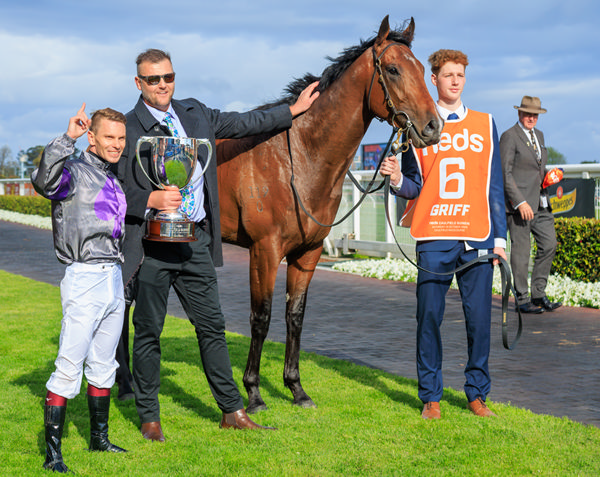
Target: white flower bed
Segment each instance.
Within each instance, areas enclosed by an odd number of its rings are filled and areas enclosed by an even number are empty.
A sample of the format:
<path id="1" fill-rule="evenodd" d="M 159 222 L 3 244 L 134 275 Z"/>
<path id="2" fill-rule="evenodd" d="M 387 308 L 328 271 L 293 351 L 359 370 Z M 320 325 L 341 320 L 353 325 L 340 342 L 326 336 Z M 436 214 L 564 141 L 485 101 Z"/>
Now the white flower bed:
<path id="1" fill-rule="evenodd" d="M 334 264 L 332 268 L 338 271 L 356 274 L 367 277 L 408 282 L 416 282 L 417 274 L 417 269 L 406 260 L 398 259 L 371 259 L 369 260 L 353 260 Z M 565 306 L 578 306 L 594 308 L 600 308 L 600 282 L 594 283 L 577 282 L 565 277 L 550 275 L 546 289 L 548 297 L 553 301 L 562 301 Z M 51 230 L 51 218 L 17 213 L 0 209 L 0 220 L 9 221 Z M 493 290 L 495 294 L 501 294 L 501 281 L 499 267 L 494 267 L 494 273 Z M 456 280 L 454 278 L 451 288 L 457 288 Z"/>
<path id="2" fill-rule="evenodd" d="M 34 215 L 29 215 L 0 209 L 0 220 L 2 220 L 33 226 L 39 228 L 51 230 L 52 228 L 51 221 L 51 217 L 45 217 Z"/>
<path id="3" fill-rule="evenodd" d="M 353 260 L 334 264 L 332 268 L 338 271 L 356 274 L 367 277 L 408 282 L 416 282 L 417 276 L 417 269 L 407 261 L 402 259 L 387 259 Z M 562 301 L 565 306 L 578 306 L 594 308 L 600 308 L 600 282 L 594 283 L 577 282 L 565 277 L 550 275 L 546 291 L 550 301 Z M 499 268 L 494 266 L 493 292 L 501 295 L 501 280 Z M 450 287 L 458 288 L 455 278 Z"/>

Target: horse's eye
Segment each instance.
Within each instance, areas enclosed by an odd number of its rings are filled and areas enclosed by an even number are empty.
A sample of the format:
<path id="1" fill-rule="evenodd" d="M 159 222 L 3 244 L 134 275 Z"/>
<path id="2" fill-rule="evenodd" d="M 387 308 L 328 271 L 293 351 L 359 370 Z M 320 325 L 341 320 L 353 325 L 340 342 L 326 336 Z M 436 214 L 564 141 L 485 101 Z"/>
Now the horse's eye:
<path id="1" fill-rule="evenodd" d="M 394 66 L 391 65 L 386 68 L 386 69 L 388 73 L 389 74 L 393 76 L 399 76 L 400 73 L 399 73 L 398 69 Z"/>

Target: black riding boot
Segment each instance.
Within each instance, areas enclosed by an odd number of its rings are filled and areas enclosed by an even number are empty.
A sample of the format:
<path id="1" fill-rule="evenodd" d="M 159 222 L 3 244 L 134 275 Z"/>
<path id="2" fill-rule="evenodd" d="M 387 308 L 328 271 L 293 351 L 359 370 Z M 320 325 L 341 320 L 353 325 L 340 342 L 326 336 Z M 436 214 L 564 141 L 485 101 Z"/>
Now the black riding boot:
<path id="1" fill-rule="evenodd" d="M 70 472 L 68 468 L 64 463 L 61 451 L 61 444 L 66 412 L 66 406 L 52 406 L 44 405 L 44 420 L 46 448 L 46 458 L 42 468 L 61 473 L 65 473 Z"/>
<path id="2" fill-rule="evenodd" d="M 110 443 L 108 436 L 108 424 L 110 400 L 110 396 L 93 396 L 87 395 L 90 418 L 91 434 L 89 451 L 105 451 L 119 453 L 126 452 L 126 450 Z"/>

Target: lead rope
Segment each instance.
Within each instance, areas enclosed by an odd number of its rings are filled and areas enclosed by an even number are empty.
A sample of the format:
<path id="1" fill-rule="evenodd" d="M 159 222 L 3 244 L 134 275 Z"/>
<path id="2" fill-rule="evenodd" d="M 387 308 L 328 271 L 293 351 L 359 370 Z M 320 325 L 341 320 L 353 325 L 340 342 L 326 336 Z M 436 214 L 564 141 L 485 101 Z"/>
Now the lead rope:
<path id="1" fill-rule="evenodd" d="M 378 173 L 382 162 L 391 147 L 392 153 L 397 154 L 400 149 L 405 153 L 407 149 L 408 136 L 405 141 L 400 142 L 400 135 L 404 130 L 394 128 L 372 178 L 366 190 L 363 190 L 348 170 L 348 175 L 363 194 L 357 203 L 339 220 L 329 225 L 321 223 L 306 209 L 295 186 L 295 180 L 289 128 L 286 132 L 291 168 L 291 176 L 290 183 L 295 197 L 302 210 L 309 218 L 322 227 L 332 227 L 340 224 L 356 210 L 369 193 L 384 187 L 384 204 L 386 220 L 397 247 L 408 262 L 421 271 L 440 276 L 453 275 L 467 268 L 476 263 L 483 262 L 496 258 L 499 260 L 502 288 L 502 338 L 504 349 L 513 350 L 517 344 L 522 334 L 522 316 L 519 307 L 516 308 L 518 315 L 518 329 L 513 344 L 509 346 L 508 329 L 508 302 L 511 292 L 516 299 L 516 292 L 512 285 L 510 268 L 505 260 L 497 254 L 491 253 L 476 258 L 449 272 L 434 272 L 426 269 L 413 262 L 406 254 L 398 241 L 390 218 L 388 198 L 390 191 L 390 177 L 386 176 L 380 185 L 375 190 L 371 189 Z M 393 135 L 397 135 L 396 140 L 392 145 Z"/>
<path id="2" fill-rule="evenodd" d="M 297 202 L 304 213 L 313 221 L 320 226 L 325 227 L 333 227 L 338 225 L 344 221 L 359 207 L 366 197 L 369 194 L 381 189 L 384 185 L 384 180 L 375 188 L 372 187 L 375 182 L 380 168 L 381 160 L 378 164 L 374 172 L 374 174 L 366 189 L 362 188 L 359 183 L 349 171 L 346 172 L 354 184 L 361 192 L 363 194 L 355 205 L 340 219 L 331 224 L 323 224 L 318 220 L 307 210 L 302 201 L 295 185 L 295 176 L 294 171 L 293 156 L 291 148 L 290 134 L 289 129 L 286 132 L 289 157 L 290 157 L 291 173 L 290 184 Z M 383 158 L 390 149 L 394 135 L 398 129 L 394 129 L 384 151 Z"/>
<path id="3" fill-rule="evenodd" d="M 394 231 L 394 227 L 390 218 L 388 199 L 390 192 L 390 176 L 384 177 L 384 204 L 387 223 L 395 242 L 405 259 L 419 270 L 428 273 L 439 276 L 446 275 L 453 275 L 471 266 L 476 263 L 483 262 L 493 259 L 498 259 L 500 268 L 501 278 L 502 297 L 501 301 L 502 305 L 502 340 L 504 348 L 508 350 L 513 350 L 517 344 L 522 334 L 522 317 L 521 312 L 518 306 L 516 308 L 518 316 L 518 329 L 512 345 L 509 345 L 508 328 L 508 309 L 510 293 L 512 292 L 516 303 L 516 291 L 512 285 L 511 272 L 508 263 L 498 254 L 492 253 L 480 256 L 466 263 L 450 272 L 434 272 L 426 269 L 411 260 L 406 254 L 398 241 Z"/>

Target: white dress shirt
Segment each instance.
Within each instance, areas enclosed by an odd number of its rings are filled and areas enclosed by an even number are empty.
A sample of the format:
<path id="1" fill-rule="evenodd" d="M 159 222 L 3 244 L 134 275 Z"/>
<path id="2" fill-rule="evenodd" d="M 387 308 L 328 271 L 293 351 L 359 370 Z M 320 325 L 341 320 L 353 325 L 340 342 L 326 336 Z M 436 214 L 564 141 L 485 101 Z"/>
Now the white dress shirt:
<path id="1" fill-rule="evenodd" d="M 192 212 L 187 215 L 193 222 L 199 222 L 205 218 L 206 214 L 204 207 L 204 179 L 201 175 L 202 168 L 200 164 L 197 164 L 190 183 L 193 185 L 193 193 L 195 201 L 195 206 Z M 167 113 L 171 114 L 174 125 L 178 132 L 180 137 L 187 137 L 187 134 L 182 124 L 174 110 L 171 103 L 167 111 L 161 111 L 144 103 L 154 118 L 162 125 L 168 126 L 164 119 Z"/>

